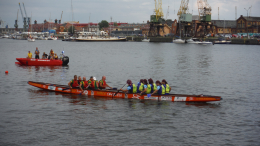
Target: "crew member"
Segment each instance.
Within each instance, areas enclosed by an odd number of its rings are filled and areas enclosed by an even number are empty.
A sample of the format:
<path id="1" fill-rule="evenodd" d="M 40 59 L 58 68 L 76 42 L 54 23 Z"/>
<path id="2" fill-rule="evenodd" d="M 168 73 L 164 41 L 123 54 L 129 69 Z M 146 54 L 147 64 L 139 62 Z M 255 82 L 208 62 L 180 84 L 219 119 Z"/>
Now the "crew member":
<path id="1" fill-rule="evenodd" d="M 81 76 L 78 76 L 78 81 L 77 79 L 78 83 L 79 85 L 80 83 L 82 80 L 81 81 Z"/>
<path id="2" fill-rule="evenodd" d="M 149 83 L 151 86 L 151 93 L 153 93 L 157 88 L 156 84 L 152 81 L 154 80 L 150 78 L 149 80 L 148 78 Z"/>
<path id="3" fill-rule="evenodd" d="M 150 95 L 152 95 L 156 93 L 159 95 L 164 95 L 165 93 L 165 89 L 163 85 L 161 84 L 159 80 L 156 81 L 157 89 Z"/>
<path id="4" fill-rule="evenodd" d="M 55 52 L 54 59 L 57 60 L 58 60 L 58 57 L 56 53 Z"/>
<path id="5" fill-rule="evenodd" d="M 98 80 L 97 82 L 96 78 L 91 76 L 92 78 L 91 77 L 91 82 L 90 87 L 91 89 L 100 90 L 98 84 Z"/>
<path id="6" fill-rule="evenodd" d="M 82 92 L 84 91 L 84 88 L 85 90 L 88 86 L 88 80 L 87 82 L 86 77 L 83 77 L 83 80 L 81 81 L 79 86 Z"/>
<path id="7" fill-rule="evenodd" d="M 111 87 L 107 84 L 105 80 L 106 80 L 106 77 L 104 76 L 102 76 L 102 78 L 99 82 L 99 88 L 102 89 L 106 89 L 106 87 L 109 87 L 111 89 L 113 88 Z"/>
<path id="8" fill-rule="evenodd" d="M 123 90 L 125 89 L 120 89 L 121 91 L 131 93 L 137 93 L 137 88 L 135 84 L 133 84 L 131 80 L 127 80 L 127 82 L 126 82 L 128 85 L 127 89 Z"/>
<path id="9" fill-rule="evenodd" d="M 139 94 L 142 95 L 142 93 L 146 93 L 147 94 L 151 93 L 151 85 L 149 84 L 148 83 L 146 79 L 143 80 L 144 86 L 144 90 Z"/>
<path id="10" fill-rule="evenodd" d="M 35 59 L 39 59 L 39 58 L 40 50 L 39 52 L 38 47 L 36 47 L 35 54 Z"/>
<path id="11" fill-rule="evenodd" d="M 88 81 L 88 84 L 91 85 L 91 84 L 93 80 L 93 76 L 92 75 Z M 89 85 L 90 90 L 91 88 Z"/>
<path id="12" fill-rule="evenodd" d="M 74 79 L 69 82 L 68 84 L 70 88 L 74 88 L 79 86 L 78 83 L 77 79 L 77 75 L 74 75 Z"/>
<path id="13" fill-rule="evenodd" d="M 141 93 L 144 89 L 143 79 L 140 79 L 140 82 L 137 83 L 137 93 Z"/>
<path id="14" fill-rule="evenodd" d="M 162 82 L 162 84 L 165 88 L 165 95 L 169 95 L 170 90 L 171 92 L 171 87 L 170 87 L 165 79 L 163 79 Z"/>
<path id="15" fill-rule="evenodd" d="M 29 50 L 28 53 L 27 57 L 28 59 L 32 58 L 32 54 Z"/>
<path id="16" fill-rule="evenodd" d="M 45 52 L 43 52 L 42 59 L 47 59 L 48 57 L 47 53 L 46 55 Z"/>

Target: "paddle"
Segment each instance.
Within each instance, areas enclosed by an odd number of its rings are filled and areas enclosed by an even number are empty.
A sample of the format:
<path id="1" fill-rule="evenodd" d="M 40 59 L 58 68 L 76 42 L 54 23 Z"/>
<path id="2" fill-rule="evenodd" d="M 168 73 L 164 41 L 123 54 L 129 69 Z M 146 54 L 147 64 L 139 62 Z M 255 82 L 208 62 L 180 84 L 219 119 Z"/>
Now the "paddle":
<path id="1" fill-rule="evenodd" d="M 62 89 L 62 91 L 67 90 L 72 88 L 64 88 L 66 89 Z"/>
<path id="2" fill-rule="evenodd" d="M 82 95 L 82 93 L 86 90 L 84 90 L 78 95 Z M 89 85 L 85 88 L 87 89 L 90 85 Z"/>
<path id="3" fill-rule="evenodd" d="M 113 97 L 117 95 L 117 93 L 119 93 L 120 90 L 117 90 L 119 91 L 112 96 L 112 100 L 113 98 Z M 126 84 L 121 88 L 122 89 Z"/>

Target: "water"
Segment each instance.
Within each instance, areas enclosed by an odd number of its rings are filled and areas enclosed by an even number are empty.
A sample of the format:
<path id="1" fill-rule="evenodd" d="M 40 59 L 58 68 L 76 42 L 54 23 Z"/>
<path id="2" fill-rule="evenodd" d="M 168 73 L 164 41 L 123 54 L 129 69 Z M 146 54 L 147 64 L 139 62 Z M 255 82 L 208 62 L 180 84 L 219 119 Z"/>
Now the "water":
<path id="1" fill-rule="evenodd" d="M 236 45 L 224 45 L 202 46 L 194 44 L 153 43 L 131 42 L 84 42 L 40 41 L 32 42 L 20 40 L 0 39 L 0 46 L 0 85 L 0 145 L 135 145 L 260 145 L 260 139 L 260 60 L 260 46 Z M 102 75 L 106 75 L 108 85 L 119 88 L 123 86 L 128 78 L 137 83 L 140 78 L 152 78 L 156 80 L 166 79 L 172 88 L 172 93 L 185 94 L 201 94 L 222 96 L 223 101 L 201 104 L 180 102 L 154 101 L 142 101 L 134 99 L 113 99 L 98 97 L 86 97 L 49 92 L 27 85 L 28 80 L 61 84 L 66 84 L 72 79 L 74 74 L 89 77 L 94 76 L 101 80 Z M 28 50 L 33 52 L 37 46 L 41 53 L 48 52 L 52 49 L 59 54 L 63 49 L 70 58 L 69 67 L 23 67 L 15 65 L 15 58 L 26 57 Z M 5 75 L 4 70 L 9 70 L 9 74 Z"/>

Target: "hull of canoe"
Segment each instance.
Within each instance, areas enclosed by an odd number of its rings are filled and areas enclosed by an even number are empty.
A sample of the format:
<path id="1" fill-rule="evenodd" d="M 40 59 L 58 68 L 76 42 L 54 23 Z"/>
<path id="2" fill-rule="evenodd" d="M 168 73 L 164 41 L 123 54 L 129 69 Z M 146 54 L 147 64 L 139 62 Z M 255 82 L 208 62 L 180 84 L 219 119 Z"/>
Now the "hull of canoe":
<path id="1" fill-rule="evenodd" d="M 63 62 L 62 60 L 57 60 L 41 59 L 34 59 L 20 58 L 16 58 L 16 60 L 20 62 L 21 65 L 32 66 L 60 66 L 64 63 Z"/>
<path id="2" fill-rule="evenodd" d="M 60 85 L 47 83 L 37 82 L 29 81 L 28 84 L 33 86 L 36 87 L 47 90 L 57 92 L 72 94 L 84 95 L 89 96 L 107 97 L 116 98 L 134 99 L 147 100 L 162 100 L 166 101 L 185 102 L 206 102 L 219 101 L 223 99 L 219 96 L 210 96 L 202 95 L 204 96 L 198 95 L 183 95 L 179 94 L 161 95 L 153 95 L 149 97 L 146 94 L 142 95 L 130 93 L 124 93 L 120 92 L 117 94 L 115 96 L 115 93 L 117 93 L 117 90 L 111 91 L 113 90 L 84 90 L 83 94 L 80 89 L 71 89 L 64 85 Z"/>

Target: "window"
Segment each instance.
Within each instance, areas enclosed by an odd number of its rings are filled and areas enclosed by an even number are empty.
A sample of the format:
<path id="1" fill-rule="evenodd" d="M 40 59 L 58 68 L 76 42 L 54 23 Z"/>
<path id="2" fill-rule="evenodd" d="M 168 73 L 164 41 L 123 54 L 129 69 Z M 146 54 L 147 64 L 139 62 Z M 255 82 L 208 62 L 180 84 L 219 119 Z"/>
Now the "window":
<path id="1" fill-rule="evenodd" d="M 251 25 L 251 22 L 248 22 L 248 25 Z"/>

